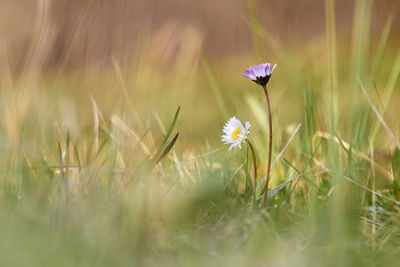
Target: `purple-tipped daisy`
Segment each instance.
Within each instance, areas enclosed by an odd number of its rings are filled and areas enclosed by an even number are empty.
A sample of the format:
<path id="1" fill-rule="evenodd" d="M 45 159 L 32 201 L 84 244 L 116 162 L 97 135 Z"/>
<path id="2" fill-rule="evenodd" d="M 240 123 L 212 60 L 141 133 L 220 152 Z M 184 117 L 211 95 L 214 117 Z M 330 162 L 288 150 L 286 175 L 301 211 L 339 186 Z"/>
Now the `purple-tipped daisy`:
<path id="1" fill-rule="evenodd" d="M 252 66 L 251 66 L 247 69 L 245 71 L 242 75 L 250 79 L 258 84 L 262 86 L 265 86 L 268 82 L 276 65 L 276 64 L 272 67 L 270 63 L 266 63 L 258 65 Z"/>
<path id="2" fill-rule="evenodd" d="M 262 204 L 263 207 L 266 201 L 270 176 L 271 163 L 272 153 L 272 121 L 271 108 L 268 91 L 267 84 L 276 66 L 276 64 L 272 67 L 270 63 L 263 63 L 265 64 L 256 65 L 245 70 L 243 76 L 247 77 L 258 84 L 263 87 L 268 109 L 269 133 L 268 151 L 268 155 L 267 170 L 265 181 L 265 189 Z"/>

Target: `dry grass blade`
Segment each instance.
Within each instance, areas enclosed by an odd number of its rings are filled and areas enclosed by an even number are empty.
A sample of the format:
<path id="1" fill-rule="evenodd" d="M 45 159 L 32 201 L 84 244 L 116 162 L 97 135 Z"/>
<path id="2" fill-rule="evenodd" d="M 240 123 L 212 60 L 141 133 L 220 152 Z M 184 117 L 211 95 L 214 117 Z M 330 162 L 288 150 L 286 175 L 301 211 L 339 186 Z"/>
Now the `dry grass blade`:
<path id="1" fill-rule="evenodd" d="M 286 144 L 278 155 L 275 160 L 271 166 L 271 169 L 273 169 L 273 168 L 281 157 L 289 145 L 291 143 L 301 127 L 301 122 L 296 128 Z M 263 188 L 266 178 L 266 175 L 260 182 L 258 186 L 257 187 L 257 192 L 262 188 Z"/>
<path id="2" fill-rule="evenodd" d="M 328 140 L 332 139 L 335 143 L 340 144 L 346 149 L 349 150 L 350 148 L 350 144 L 345 141 L 341 140 L 337 137 L 332 137 L 330 133 L 325 132 L 317 131 L 314 136 L 314 138 L 316 137 L 320 137 Z M 379 172 L 387 177 L 391 180 L 393 180 L 393 175 L 380 165 L 375 162 L 374 165 L 375 169 L 379 171 Z M 361 152 L 354 149 L 352 149 L 352 154 L 353 154 L 362 159 L 366 160 L 370 163 L 372 164 L 373 163 L 372 159 L 365 154 Z"/>
<path id="3" fill-rule="evenodd" d="M 244 161 L 234 172 L 225 184 L 224 187 L 224 189 L 226 189 L 230 183 L 231 183 L 234 178 L 243 167 L 247 162 L 248 161 Z"/>
<path id="4" fill-rule="evenodd" d="M 116 126 L 118 127 L 129 136 L 133 137 L 135 140 L 135 141 L 139 143 L 145 153 L 149 156 L 151 155 L 151 153 L 147 146 L 143 143 L 140 137 L 124 122 L 116 115 L 113 115 L 111 118 L 112 123 Z"/>
<path id="5" fill-rule="evenodd" d="M 299 123 L 292 135 L 284 147 L 278 155 L 275 160 L 271 166 L 271 170 L 273 168 L 281 157 L 282 155 L 285 151 L 296 135 L 300 129 L 302 125 L 303 124 Z"/>
<path id="6" fill-rule="evenodd" d="M 68 197 L 69 186 L 69 182 L 68 177 L 66 177 L 64 166 L 64 159 L 67 152 L 67 148 L 64 152 L 62 149 L 60 141 L 58 144 L 59 163 L 60 167 L 59 170 L 61 174 L 62 178 L 63 188 L 63 193 L 65 198 L 67 199 Z"/>
<path id="7" fill-rule="evenodd" d="M 167 132 L 158 113 L 155 110 L 153 113 L 153 117 L 154 117 L 156 121 L 159 126 L 162 133 L 162 134 L 166 135 L 167 133 Z"/>
<path id="8" fill-rule="evenodd" d="M 386 196 L 365 186 L 359 183 L 353 179 L 345 175 L 340 174 L 340 176 L 344 178 L 346 180 L 376 195 L 391 201 L 398 205 L 400 205 L 400 202 L 396 200 Z M 332 170 L 328 168 L 316 159 L 314 157 L 314 162 L 321 166 L 328 172 L 332 174 L 336 173 Z"/>
<path id="9" fill-rule="evenodd" d="M 145 128 L 136 109 L 136 108 L 133 103 L 130 99 L 130 96 L 128 92 L 128 89 L 124 80 L 120 66 L 115 58 L 112 58 L 112 61 L 115 73 L 116 73 L 118 80 L 123 90 L 123 92 L 127 101 L 129 109 L 134 116 L 138 124 L 142 129 L 142 130 L 145 129 Z"/>
<path id="10" fill-rule="evenodd" d="M 267 194 L 268 197 L 272 197 L 274 195 L 279 191 L 283 189 L 286 185 L 298 178 L 302 176 L 307 173 L 309 173 L 322 166 L 323 166 L 322 164 L 318 164 L 318 165 L 302 173 L 297 174 L 288 179 L 284 182 L 281 184 L 270 190 Z M 262 198 L 262 196 L 261 196 L 257 198 L 258 200 Z"/>
<path id="11" fill-rule="evenodd" d="M 357 81 L 359 85 L 367 99 L 371 107 L 374 111 L 380 121 L 386 130 L 388 134 L 392 139 L 395 143 L 398 148 L 400 148 L 400 143 L 398 139 L 396 138 L 394 134 L 389 127 L 375 106 L 372 102 L 368 95 L 368 94 L 361 81 L 360 77 L 358 75 L 357 80 Z"/>

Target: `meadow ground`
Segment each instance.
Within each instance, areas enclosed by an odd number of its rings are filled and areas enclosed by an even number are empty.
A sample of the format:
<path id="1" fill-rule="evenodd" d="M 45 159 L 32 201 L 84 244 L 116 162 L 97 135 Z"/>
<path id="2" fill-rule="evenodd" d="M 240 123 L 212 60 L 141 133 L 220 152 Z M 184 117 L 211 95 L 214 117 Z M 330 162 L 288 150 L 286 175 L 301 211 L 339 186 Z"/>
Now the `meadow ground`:
<path id="1" fill-rule="evenodd" d="M 180 49 L 160 52 L 154 40 L 145 36 L 140 41 L 141 48 L 130 65 L 117 55 L 108 68 L 86 68 L 75 71 L 59 69 L 41 69 L 46 52 L 46 28 L 39 36 L 29 55 L 26 65 L 18 75 L 6 68 L 1 70 L 0 106 L 0 266 L 7 266 L 264 266 L 397 266 L 400 253 L 400 192 L 399 93 L 400 54 L 398 45 L 389 45 L 391 20 L 387 21 L 377 42 L 369 41 L 365 17 L 354 18 L 353 40 L 342 40 L 336 34 L 332 1 L 326 1 L 326 34 L 303 46 L 283 45 L 259 24 L 256 17 L 249 13 L 249 30 L 253 31 L 255 47 L 248 54 L 229 58 L 210 58 L 201 50 L 201 39 L 195 29 L 187 28 L 178 39 Z M 246 67 L 266 61 L 278 64 L 269 83 L 274 133 L 270 190 L 265 207 L 261 207 L 268 150 L 268 126 L 266 106 L 262 89 L 241 75 Z M 253 203 L 253 160 L 246 144 L 231 151 L 220 140 L 224 123 L 232 116 L 251 123 L 249 138 L 257 151 L 257 202 Z"/>

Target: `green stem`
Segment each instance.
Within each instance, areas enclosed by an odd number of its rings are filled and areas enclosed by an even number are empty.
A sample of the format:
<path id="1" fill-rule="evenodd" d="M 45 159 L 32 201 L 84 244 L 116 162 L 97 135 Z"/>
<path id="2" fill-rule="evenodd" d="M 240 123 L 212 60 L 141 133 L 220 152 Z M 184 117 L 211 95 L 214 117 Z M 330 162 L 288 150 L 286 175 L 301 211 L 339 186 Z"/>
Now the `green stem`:
<path id="1" fill-rule="evenodd" d="M 253 202 L 252 206 L 254 207 L 256 200 L 256 194 L 257 176 L 257 163 L 256 156 L 254 148 L 252 144 L 249 140 L 246 139 L 247 142 L 250 148 L 252 154 L 253 162 Z"/>
<path id="2" fill-rule="evenodd" d="M 266 176 L 265 189 L 263 198 L 262 207 L 266 206 L 265 205 L 266 200 L 267 196 L 269 183 L 270 173 L 271 162 L 272 150 L 272 120 L 270 102 L 267 87 L 265 84 L 263 87 L 268 109 L 269 129 L 269 138 L 268 155 L 267 172 Z"/>

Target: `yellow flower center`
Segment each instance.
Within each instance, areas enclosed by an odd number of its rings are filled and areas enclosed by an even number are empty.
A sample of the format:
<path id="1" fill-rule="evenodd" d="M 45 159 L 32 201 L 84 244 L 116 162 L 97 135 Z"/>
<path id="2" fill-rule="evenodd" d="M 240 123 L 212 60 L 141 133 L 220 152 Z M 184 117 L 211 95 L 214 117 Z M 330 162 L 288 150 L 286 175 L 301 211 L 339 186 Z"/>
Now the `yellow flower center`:
<path id="1" fill-rule="evenodd" d="M 233 139 L 238 140 L 239 138 L 238 133 L 239 135 L 241 130 L 240 127 L 238 127 L 233 131 L 232 135 Z"/>

